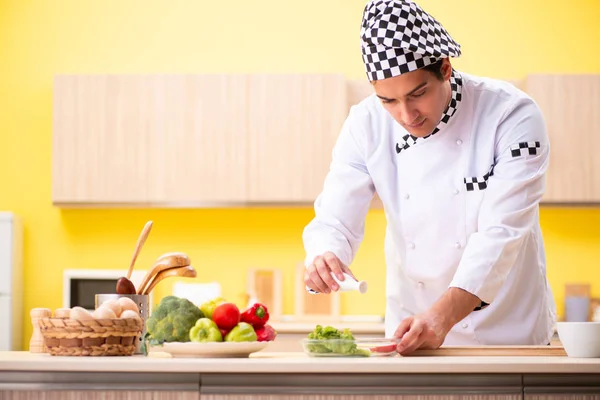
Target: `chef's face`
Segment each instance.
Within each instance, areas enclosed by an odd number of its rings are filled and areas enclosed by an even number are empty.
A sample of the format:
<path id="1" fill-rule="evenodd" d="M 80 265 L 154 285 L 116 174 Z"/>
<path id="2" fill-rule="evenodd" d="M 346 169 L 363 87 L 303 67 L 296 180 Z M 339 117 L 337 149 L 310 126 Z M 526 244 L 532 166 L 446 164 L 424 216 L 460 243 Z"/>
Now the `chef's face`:
<path id="1" fill-rule="evenodd" d="M 441 68 L 442 80 L 432 72 L 420 69 L 391 78 L 372 82 L 376 94 L 380 99 L 384 107 L 398 123 L 402 125 L 412 136 L 421 137 L 429 135 L 438 124 L 450 100 L 451 92 L 449 80 L 452 70 L 451 64 L 448 59 L 444 59 Z"/>

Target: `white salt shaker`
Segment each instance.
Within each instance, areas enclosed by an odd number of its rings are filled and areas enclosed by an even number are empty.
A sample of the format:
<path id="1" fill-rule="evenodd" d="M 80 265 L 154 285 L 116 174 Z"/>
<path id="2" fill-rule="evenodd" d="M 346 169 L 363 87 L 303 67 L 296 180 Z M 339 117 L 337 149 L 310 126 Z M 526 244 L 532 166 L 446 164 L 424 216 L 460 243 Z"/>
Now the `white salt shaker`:
<path id="1" fill-rule="evenodd" d="M 341 281 L 332 273 L 332 277 L 339 286 L 339 292 L 356 291 L 360 292 L 362 294 L 367 293 L 368 285 L 366 281 L 357 281 L 351 276 L 345 273 L 343 273 L 345 280 Z M 307 286 L 306 288 L 309 293 L 313 294 L 317 294 L 320 292 L 315 291 Z"/>

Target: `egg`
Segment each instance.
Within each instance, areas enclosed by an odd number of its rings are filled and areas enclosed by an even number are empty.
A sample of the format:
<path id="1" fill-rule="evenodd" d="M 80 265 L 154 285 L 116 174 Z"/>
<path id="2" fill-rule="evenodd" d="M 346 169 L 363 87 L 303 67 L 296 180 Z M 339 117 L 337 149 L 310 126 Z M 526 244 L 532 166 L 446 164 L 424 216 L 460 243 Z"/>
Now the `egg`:
<path id="1" fill-rule="evenodd" d="M 100 306 L 100 307 L 95 310 L 92 314 L 94 319 L 113 319 L 117 318 L 116 314 L 114 313 L 112 309 L 103 305 Z"/>
<path id="2" fill-rule="evenodd" d="M 141 319 L 140 315 L 136 312 L 132 310 L 126 310 L 121 313 L 120 318 L 134 318 Z"/>
<path id="3" fill-rule="evenodd" d="M 118 300 L 114 299 L 115 300 L 108 300 L 101 304 L 102 307 L 106 307 L 111 309 L 117 318 L 120 315 L 122 311 L 121 306 Z"/>
<path id="4" fill-rule="evenodd" d="M 119 297 L 118 302 L 121 307 L 122 313 L 126 310 L 130 310 L 134 311 L 139 314 L 139 309 L 136 303 L 131 298 L 125 297 Z"/>
<path id="5" fill-rule="evenodd" d="M 86 309 L 78 306 L 74 306 L 71 310 L 69 315 L 70 319 L 79 320 L 90 320 L 94 318 L 92 314 Z"/>

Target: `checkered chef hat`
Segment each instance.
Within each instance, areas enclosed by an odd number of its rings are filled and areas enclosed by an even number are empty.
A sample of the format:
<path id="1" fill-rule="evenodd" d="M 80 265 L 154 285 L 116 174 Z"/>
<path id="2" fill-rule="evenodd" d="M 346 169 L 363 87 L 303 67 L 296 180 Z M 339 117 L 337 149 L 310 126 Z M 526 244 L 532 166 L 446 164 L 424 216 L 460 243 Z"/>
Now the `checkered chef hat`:
<path id="1" fill-rule="evenodd" d="M 367 75 L 370 81 L 389 78 L 421 68 L 447 57 L 459 57 L 461 53 L 460 45 L 456 43 L 438 21 L 424 11 L 416 4 L 407 0 L 370 0 L 364 10 L 361 31 L 361 43 L 362 55 Z"/>

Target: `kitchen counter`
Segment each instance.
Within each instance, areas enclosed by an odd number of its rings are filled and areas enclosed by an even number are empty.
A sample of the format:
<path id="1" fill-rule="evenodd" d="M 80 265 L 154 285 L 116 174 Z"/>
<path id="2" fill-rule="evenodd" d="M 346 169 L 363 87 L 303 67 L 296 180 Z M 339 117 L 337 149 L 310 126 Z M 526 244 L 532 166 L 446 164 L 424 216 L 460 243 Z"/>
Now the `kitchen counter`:
<path id="1" fill-rule="evenodd" d="M 170 358 L 136 355 L 129 357 L 61 357 L 25 352 L 0 352 L 0 371 L 41 371 L 64 372 L 78 371 L 97 372 L 182 372 L 205 373 L 245 373 L 249 371 L 256 373 L 369 373 L 401 373 L 405 374 L 422 373 L 582 373 L 600 374 L 600 359 L 583 359 L 555 356 L 536 356 L 522 357 L 502 356 L 488 357 L 484 356 L 440 357 L 393 357 L 347 358 L 337 357 L 333 358 L 309 357 L 302 353 L 272 353 L 263 351 L 250 355 L 248 359 L 238 358 Z"/>
<path id="2" fill-rule="evenodd" d="M 32 354 L 28 352 L 0 352 L 0 398 L 4 400 L 23 399 L 23 393 L 30 393 L 33 398 L 38 390 L 50 390 L 49 394 L 64 395 L 88 389 L 108 400 L 132 391 L 148 393 L 148 399 L 167 399 L 175 393 L 178 397 L 203 400 L 220 398 L 233 399 L 257 399 L 266 394 L 271 395 L 270 399 L 300 399 L 323 398 L 325 394 L 354 395 L 353 399 L 402 399 L 407 396 L 428 394 L 422 399 L 476 399 L 527 399 L 527 393 L 535 394 L 535 399 L 544 399 L 551 393 L 562 393 L 566 399 L 575 394 L 589 396 L 585 400 L 600 399 L 600 359 L 581 359 L 558 356 L 528 357 L 487 356 L 457 357 L 310 358 L 302 353 L 274 353 L 262 351 L 242 359 L 167 358 L 138 356 L 126 357 L 54 357 L 47 354 Z"/>

